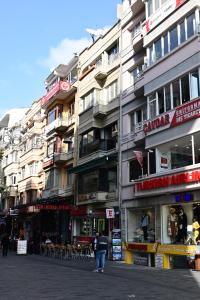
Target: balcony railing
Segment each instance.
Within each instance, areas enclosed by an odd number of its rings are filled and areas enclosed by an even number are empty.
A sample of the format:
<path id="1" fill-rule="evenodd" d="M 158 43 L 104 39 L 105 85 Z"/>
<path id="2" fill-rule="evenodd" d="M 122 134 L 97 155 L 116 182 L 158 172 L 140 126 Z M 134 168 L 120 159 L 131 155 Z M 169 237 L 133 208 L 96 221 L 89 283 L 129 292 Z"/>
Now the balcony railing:
<path id="1" fill-rule="evenodd" d="M 104 140 L 97 140 L 91 143 L 86 144 L 81 146 L 80 149 L 79 157 L 83 157 L 92 153 L 100 150 L 101 151 L 108 151 L 116 148 L 116 138 L 112 138 L 114 139 Z"/>

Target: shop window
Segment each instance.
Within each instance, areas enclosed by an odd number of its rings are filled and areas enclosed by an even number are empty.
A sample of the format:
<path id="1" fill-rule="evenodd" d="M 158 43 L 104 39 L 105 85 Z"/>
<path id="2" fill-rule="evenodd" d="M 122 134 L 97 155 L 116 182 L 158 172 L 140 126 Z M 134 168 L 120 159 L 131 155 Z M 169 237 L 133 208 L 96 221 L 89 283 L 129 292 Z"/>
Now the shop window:
<path id="1" fill-rule="evenodd" d="M 131 242 L 147 242 L 151 243 L 155 242 L 155 211 L 151 208 L 148 209 L 128 210 L 128 241 Z"/>
<path id="2" fill-rule="evenodd" d="M 189 74 L 185 75 L 182 79 L 181 77 L 181 88 L 182 104 L 184 104 L 186 102 L 190 101 L 190 97 L 189 84 Z"/>
<path id="3" fill-rule="evenodd" d="M 173 107 L 176 107 L 180 105 L 180 93 L 179 80 L 177 80 L 172 83 L 173 97 Z"/>
<path id="4" fill-rule="evenodd" d="M 200 203 L 184 203 L 180 205 L 180 204 L 168 206 L 163 206 L 162 211 L 162 221 L 163 219 L 162 229 L 163 243 L 179 244 L 197 244 L 200 237 L 199 231 L 200 217 Z M 180 201 L 187 202 L 191 195 L 192 194 L 186 193 L 181 193 L 177 195 L 174 195 L 176 201 Z"/>
<path id="5" fill-rule="evenodd" d="M 198 70 L 196 70 L 190 74 L 190 86 L 191 96 L 191 100 L 195 98 L 199 97 L 200 93 L 199 82 L 199 75 Z"/>
<path id="6" fill-rule="evenodd" d="M 195 160 L 195 164 L 196 164 L 200 163 L 200 132 L 198 132 L 194 134 L 194 144 Z"/>
<path id="7" fill-rule="evenodd" d="M 189 38 L 194 35 L 195 29 L 194 31 L 195 27 L 195 15 L 194 13 L 192 14 L 188 17 L 187 16 L 186 22 L 187 20 L 187 38 Z"/>

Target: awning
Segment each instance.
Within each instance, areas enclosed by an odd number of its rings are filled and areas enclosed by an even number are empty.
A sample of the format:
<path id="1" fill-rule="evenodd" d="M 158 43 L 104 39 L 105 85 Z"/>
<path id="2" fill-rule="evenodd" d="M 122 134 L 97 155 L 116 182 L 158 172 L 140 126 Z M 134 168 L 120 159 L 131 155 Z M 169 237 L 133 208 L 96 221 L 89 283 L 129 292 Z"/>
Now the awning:
<path id="1" fill-rule="evenodd" d="M 101 166 L 105 164 L 108 164 L 113 161 L 117 161 L 117 153 L 110 155 L 95 159 L 86 163 L 78 165 L 78 166 L 71 168 L 68 169 L 68 173 L 70 174 L 75 173 L 75 174 L 80 173 L 86 171 L 90 169 L 93 169 L 97 167 Z"/>

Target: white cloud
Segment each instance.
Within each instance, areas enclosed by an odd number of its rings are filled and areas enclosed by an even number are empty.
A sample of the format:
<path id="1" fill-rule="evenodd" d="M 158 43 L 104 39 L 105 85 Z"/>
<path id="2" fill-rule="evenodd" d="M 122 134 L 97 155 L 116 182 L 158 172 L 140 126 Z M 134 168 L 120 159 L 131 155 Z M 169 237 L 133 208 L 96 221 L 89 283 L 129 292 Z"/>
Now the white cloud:
<path id="1" fill-rule="evenodd" d="M 67 38 L 65 39 L 64 39 L 59 43 L 57 47 L 52 47 L 50 48 L 48 57 L 39 61 L 39 64 L 49 68 L 50 70 L 55 68 L 56 67 L 60 64 L 67 64 L 73 57 L 75 52 L 76 53 L 78 54 L 91 44 L 91 39 L 89 38 L 84 38 L 77 40 L 71 40 Z"/>

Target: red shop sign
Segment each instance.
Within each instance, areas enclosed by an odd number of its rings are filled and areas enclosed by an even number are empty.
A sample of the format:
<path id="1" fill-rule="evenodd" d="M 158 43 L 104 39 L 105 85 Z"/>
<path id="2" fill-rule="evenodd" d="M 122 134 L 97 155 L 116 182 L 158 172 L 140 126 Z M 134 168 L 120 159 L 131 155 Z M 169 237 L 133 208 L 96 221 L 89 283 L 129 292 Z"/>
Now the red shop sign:
<path id="1" fill-rule="evenodd" d="M 197 171 L 186 172 L 173 175 L 169 176 L 165 176 L 152 179 L 136 183 L 135 184 L 136 191 L 148 190 L 166 187 L 173 185 L 179 185 L 187 183 L 197 182 L 200 181 L 200 170 L 195 170 Z"/>

